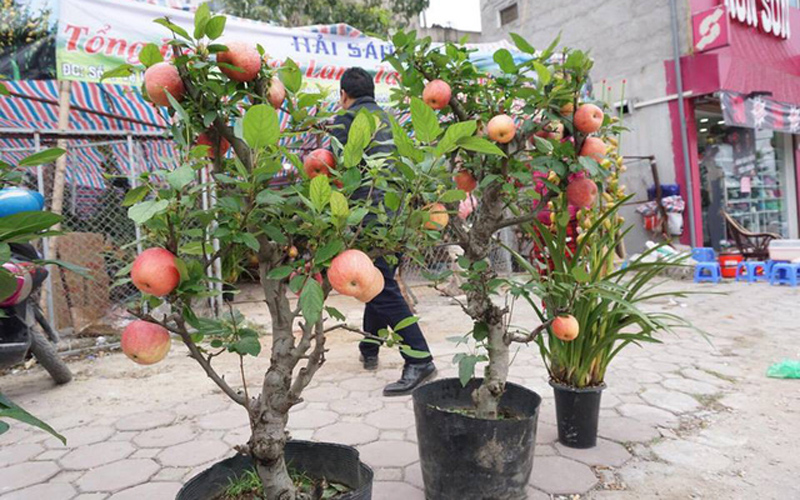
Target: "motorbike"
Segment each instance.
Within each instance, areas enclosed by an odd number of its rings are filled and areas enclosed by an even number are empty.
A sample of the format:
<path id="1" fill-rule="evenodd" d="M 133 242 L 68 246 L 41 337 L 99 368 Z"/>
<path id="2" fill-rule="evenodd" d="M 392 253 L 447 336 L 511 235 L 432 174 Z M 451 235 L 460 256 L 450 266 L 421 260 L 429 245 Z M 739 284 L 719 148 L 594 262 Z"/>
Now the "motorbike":
<path id="1" fill-rule="evenodd" d="M 48 276 L 47 270 L 35 262 L 41 258 L 34 246 L 27 243 L 9 243 L 10 257 L 2 266 L 16 278 L 17 285 L 14 293 L 0 302 L 0 368 L 12 367 L 24 361 L 31 354 L 52 377 L 57 384 L 63 384 L 72 380 L 72 372 L 58 354 L 55 345 L 59 340 L 58 332 L 51 327 L 38 303 L 39 290 Z M 0 216 L 8 215 L 17 211 L 19 206 L 26 210 L 36 208 L 17 191 L 13 197 L 4 196 L 9 190 L 2 189 L 0 193 Z M 38 205 L 38 197 L 34 200 Z"/>

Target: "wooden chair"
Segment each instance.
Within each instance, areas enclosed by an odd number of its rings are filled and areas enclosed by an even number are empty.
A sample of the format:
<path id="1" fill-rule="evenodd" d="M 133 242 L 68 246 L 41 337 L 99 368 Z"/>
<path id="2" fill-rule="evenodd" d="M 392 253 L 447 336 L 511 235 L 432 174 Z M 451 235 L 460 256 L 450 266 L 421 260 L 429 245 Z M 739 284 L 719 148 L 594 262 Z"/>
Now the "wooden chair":
<path id="1" fill-rule="evenodd" d="M 723 211 L 722 214 L 726 220 L 728 233 L 729 236 L 734 242 L 744 259 L 763 261 L 769 260 L 769 254 L 768 247 L 770 242 L 775 239 L 781 239 L 781 236 L 774 233 L 764 232 L 756 233 L 749 231 L 743 227 L 729 214 Z"/>

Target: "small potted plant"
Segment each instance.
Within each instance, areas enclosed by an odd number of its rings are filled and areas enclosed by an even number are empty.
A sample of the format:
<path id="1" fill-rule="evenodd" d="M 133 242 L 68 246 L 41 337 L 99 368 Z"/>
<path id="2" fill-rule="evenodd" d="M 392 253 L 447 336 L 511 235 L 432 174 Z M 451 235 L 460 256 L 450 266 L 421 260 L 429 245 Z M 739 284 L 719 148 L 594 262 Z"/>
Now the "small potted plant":
<path id="1" fill-rule="evenodd" d="M 449 183 L 471 196 L 460 205 L 448 203 L 448 211 L 459 214 L 450 225 L 454 243 L 461 247 L 464 255 L 459 259 L 461 290 L 467 297 L 461 308 L 473 321 L 473 329 L 460 341 L 472 345 L 471 353 L 458 353 L 459 378 L 434 381 L 414 391 L 414 403 L 422 470 L 427 497 L 439 499 L 476 498 L 524 499 L 532 467 L 540 396 L 527 388 L 507 382 L 513 343 L 530 343 L 553 322 L 547 318 L 539 327 L 525 331 L 510 326 L 511 306 L 502 304 L 503 298 L 534 297 L 538 291 L 529 280 L 520 285 L 516 279 L 499 276 L 488 259 L 492 251 L 503 246 L 496 233 L 506 228 L 528 227 L 544 214 L 551 201 L 563 198 L 575 177 L 601 179 L 607 174 L 600 164 L 604 159 L 605 145 L 574 130 L 571 115 L 585 87 L 592 60 L 577 49 L 556 53 L 558 42 L 539 52 L 520 36 L 511 35 L 518 50 L 516 54 L 504 48 L 494 52 L 492 72 L 477 67 L 465 45 L 449 43 L 434 48 L 429 38 L 417 39 L 413 32 L 394 35 L 395 53 L 386 59 L 401 73 L 402 88 L 395 90 L 395 106 L 419 107 L 419 95 L 430 108 L 431 119 L 411 121 L 417 137 L 448 146 L 455 130 L 478 128 L 478 136 L 459 141 L 461 148 L 450 153 Z M 481 377 L 473 378 L 477 364 L 486 362 Z M 554 304 L 553 312 L 565 312 L 567 304 Z M 600 127 L 605 116 L 591 117 Z M 453 273 L 449 270 L 435 278 L 446 279 Z"/>
<path id="2" fill-rule="evenodd" d="M 535 221 L 528 229 L 534 241 L 532 265 L 522 258 L 517 259 L 528 270 L 532 280 L 524 286 L 532 293 L 519 292 L 527 298 L 542 322 L 549 325 L 547 334 L 536 339 L 554 391 L 559 441 L 567 447 L 588 448 L 596 445 L 601 395 L 605 387 L 605 374 L 611 362 L 626 346 L 660 342 L 656 334 L 691 325 L 676 314 L 647 311 L 641 307 L 649 300 L 671 296 L 682 297 L 687 293 L 655 290 L 652 281 L 669 268 L 680 265 L 681 256 L 656 258 L 659 247 L 654 248 L 623 266 L 616 265 L 616 252 L 628 230 L 619 212 L 620 205 L 628 199 L 619 183 L 619 174 L 624 171 L 623 159 L 618 153 L 618 139 L 612 136 L 621 130 L 610 126 L 610 121 L 586 128 L 582 109 L 600 110 L 593 104 L 583 104 L 573 118 L 575 129 L 591 130 L 592 135 L 578 138 L 586 142 L 594 137 L 608 145 L 606 157 L 599 162 L 605 177 L 599 180 L 584 178 L 574 180 L 564 193 L 551 200 L 552 216 Z"/>
<path id="3" fill-rule="evenodd" d="M 389 116 L 360 111 L 354 118 L 345 146 L 333 138 L 331 150 L 318 150 L 302 158 L 297 152 L 309 133 L 328 137 L 330 117 L 326 92 L 305 86 L 296 63 L 286 60 L 276 69 L 267 64 L 262 47 L 222 39 L 226 17 L 213 15 L 205 3 L 196 10 L 193 28 L 178 26 L 167 18 L 155 20 L 174 34 L 163 52 L 154 44 L 144 46 L 138 58 L 145 67 L 144 88 L 149 99 L 172 115 L 172 136 L 181 149 L 180 163 L 173 171 L 141 176 L 141 185 L 126 195 L 129 216 L 141 226 L 148 247 L 130 266 L 131 280 L 143 293 L 142 302 L 130 310 L 138 318 L 122 332 L 122 349 L 131 359 L 143 364 L 156 363 L 168 354 L 171 335 L 178 336 L 208 377 L 248 414 L 252 435 L 240 454 L 218 464 L 187 483 L 177 498 L 196 500 L 218 498 L 233 477 L 259 478 L 265 499 L 276 500 L 315 498 L 370 499 L 372 474 L 353 447 L 290 440 L 286 427 L 290 409 L 302 401 L 302 393 L 324 362 L 326 333 L 335 326 L 324 325 L 325 315 L 343 320 L 343 314 L 324 303 L 332 289 L 367 303 L 383 289 L 383 277 L 371 262 L 380 255 L 391 262 L 401 252 L 413 258 L 426 244 L 438 240 L 445 223 L 433 207 L 463 196 L 463 192 L 437 189 L 446 154 L 458 147 L 455 142 L 473 135 L 476 128 L 460 130 L 450 146 L 437 148 L 420 137 L 411 140 Z M 218 293 L 210 271 L 216 260 L 245 250 L 254 252 L 258 261 L 258 277 L 272 322 L 269 367 L 261 377 L 260 394 L 252 392 L 243 358 L 262 355 L 259 337 L 230 304 L 220 317 L 204 312 L 203 300 Z M 367 340 L 399 346 L 409 356 L 429 357 L 402 345 L 396 332 L 417 319 L 407 318 Z M 224 379 L 212 366 L 216 357 L 228 352 L 240 358 L 240 380 Z M 398 148 L 388 155 L 370 150 L 377 132 L 391 128 Z M 273 182 L 289 162 L 302 174 L 296 182 L 278 186 Z M 130 75 L 136 68 L 125 65 L 108 72 L 105 77 Z M 289 115 L 283 127 L 279 124 L 278 111 Z M 290 472 L 312 479 L 310 486 Z M 207 194 L 217 202 L 204 205 Z M 417 110 L 414 121 L 425 119 Z"/>

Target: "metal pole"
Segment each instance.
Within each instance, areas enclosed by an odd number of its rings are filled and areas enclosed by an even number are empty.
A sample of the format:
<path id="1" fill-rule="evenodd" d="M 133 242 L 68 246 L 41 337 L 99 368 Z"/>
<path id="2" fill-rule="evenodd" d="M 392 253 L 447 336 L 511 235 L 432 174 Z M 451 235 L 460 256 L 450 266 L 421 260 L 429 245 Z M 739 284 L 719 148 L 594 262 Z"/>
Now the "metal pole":
<path id="1" fill-rule="evenodd" d="M 46 300 L 49 324 L 55 328 L 55 311 L 53 295 L 53 282 L 52 282 L 54 266 L 48 265 L 48 276 L 45 283 L 46 289 Z M 42 165 L 37 165 L 37 185 L 39 193 L 46 199 L 43 171 Z M 43 238 L 43 246 L 44 254 L 46 259 L 54 259 L 50 254 L 50 237 Z M 41 137 L 37 131 L 34 135 L 34 144 L 35 152 L 41 151 Z"/>
<path id="2" fill-rule="evenodd" d="M 687 124 L 684 107 L 684 96 L 682 74 L 680 63 L 680 43 L 678 21 L 677 0 L 670 0 L 671 16 L 671 23 L 673 50 L 678 101 L 678 109 L 682 149 L 686 181 L 687 203 L 690 237 L 690 242 L 693 248 L 697 246 L 694 213 L 694 197 L 687 128 Z"/>

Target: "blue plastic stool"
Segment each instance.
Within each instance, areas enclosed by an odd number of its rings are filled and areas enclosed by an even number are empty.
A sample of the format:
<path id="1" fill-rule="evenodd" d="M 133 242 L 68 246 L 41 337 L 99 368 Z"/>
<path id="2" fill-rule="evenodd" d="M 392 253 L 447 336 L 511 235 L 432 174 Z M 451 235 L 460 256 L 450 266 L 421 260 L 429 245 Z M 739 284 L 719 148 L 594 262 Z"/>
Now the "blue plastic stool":
<path id="1" fill-rule="evenodd" d="M 797 287 L 798 283 L 798 272 L 800 272 L 800 264 L 787 263 L 783 262 L 773 264 L 770 275 L 770 284 L 773 285 L 787 284 L 793 287 Z"/>
<path id="2" fill-rule="evenodd" d="M 697 247 L 692 249 L 692 259 L 698 262 L 718 262 L 713 248 L 705 247 Z"/>
<path id="3" fill-rule="evenodd" d="M 719 283 L 721 279 L 721 269 L 718 262 L 698 262 L 695 267 L 694 280 L 695 283 L 699 283 L 704 281 L 716 283 Z"/>
<path id="4" fill-rule="evenodd" d="M 767 262 L 761 261 L 743 261 L 737 265 L 735 281 L 739 281 L 744 278 L 749 283 L 753 283 L 762 280 L 767 281 L 770 277 Z M 762 274 L 757 274 L 760 268 Z"/>

